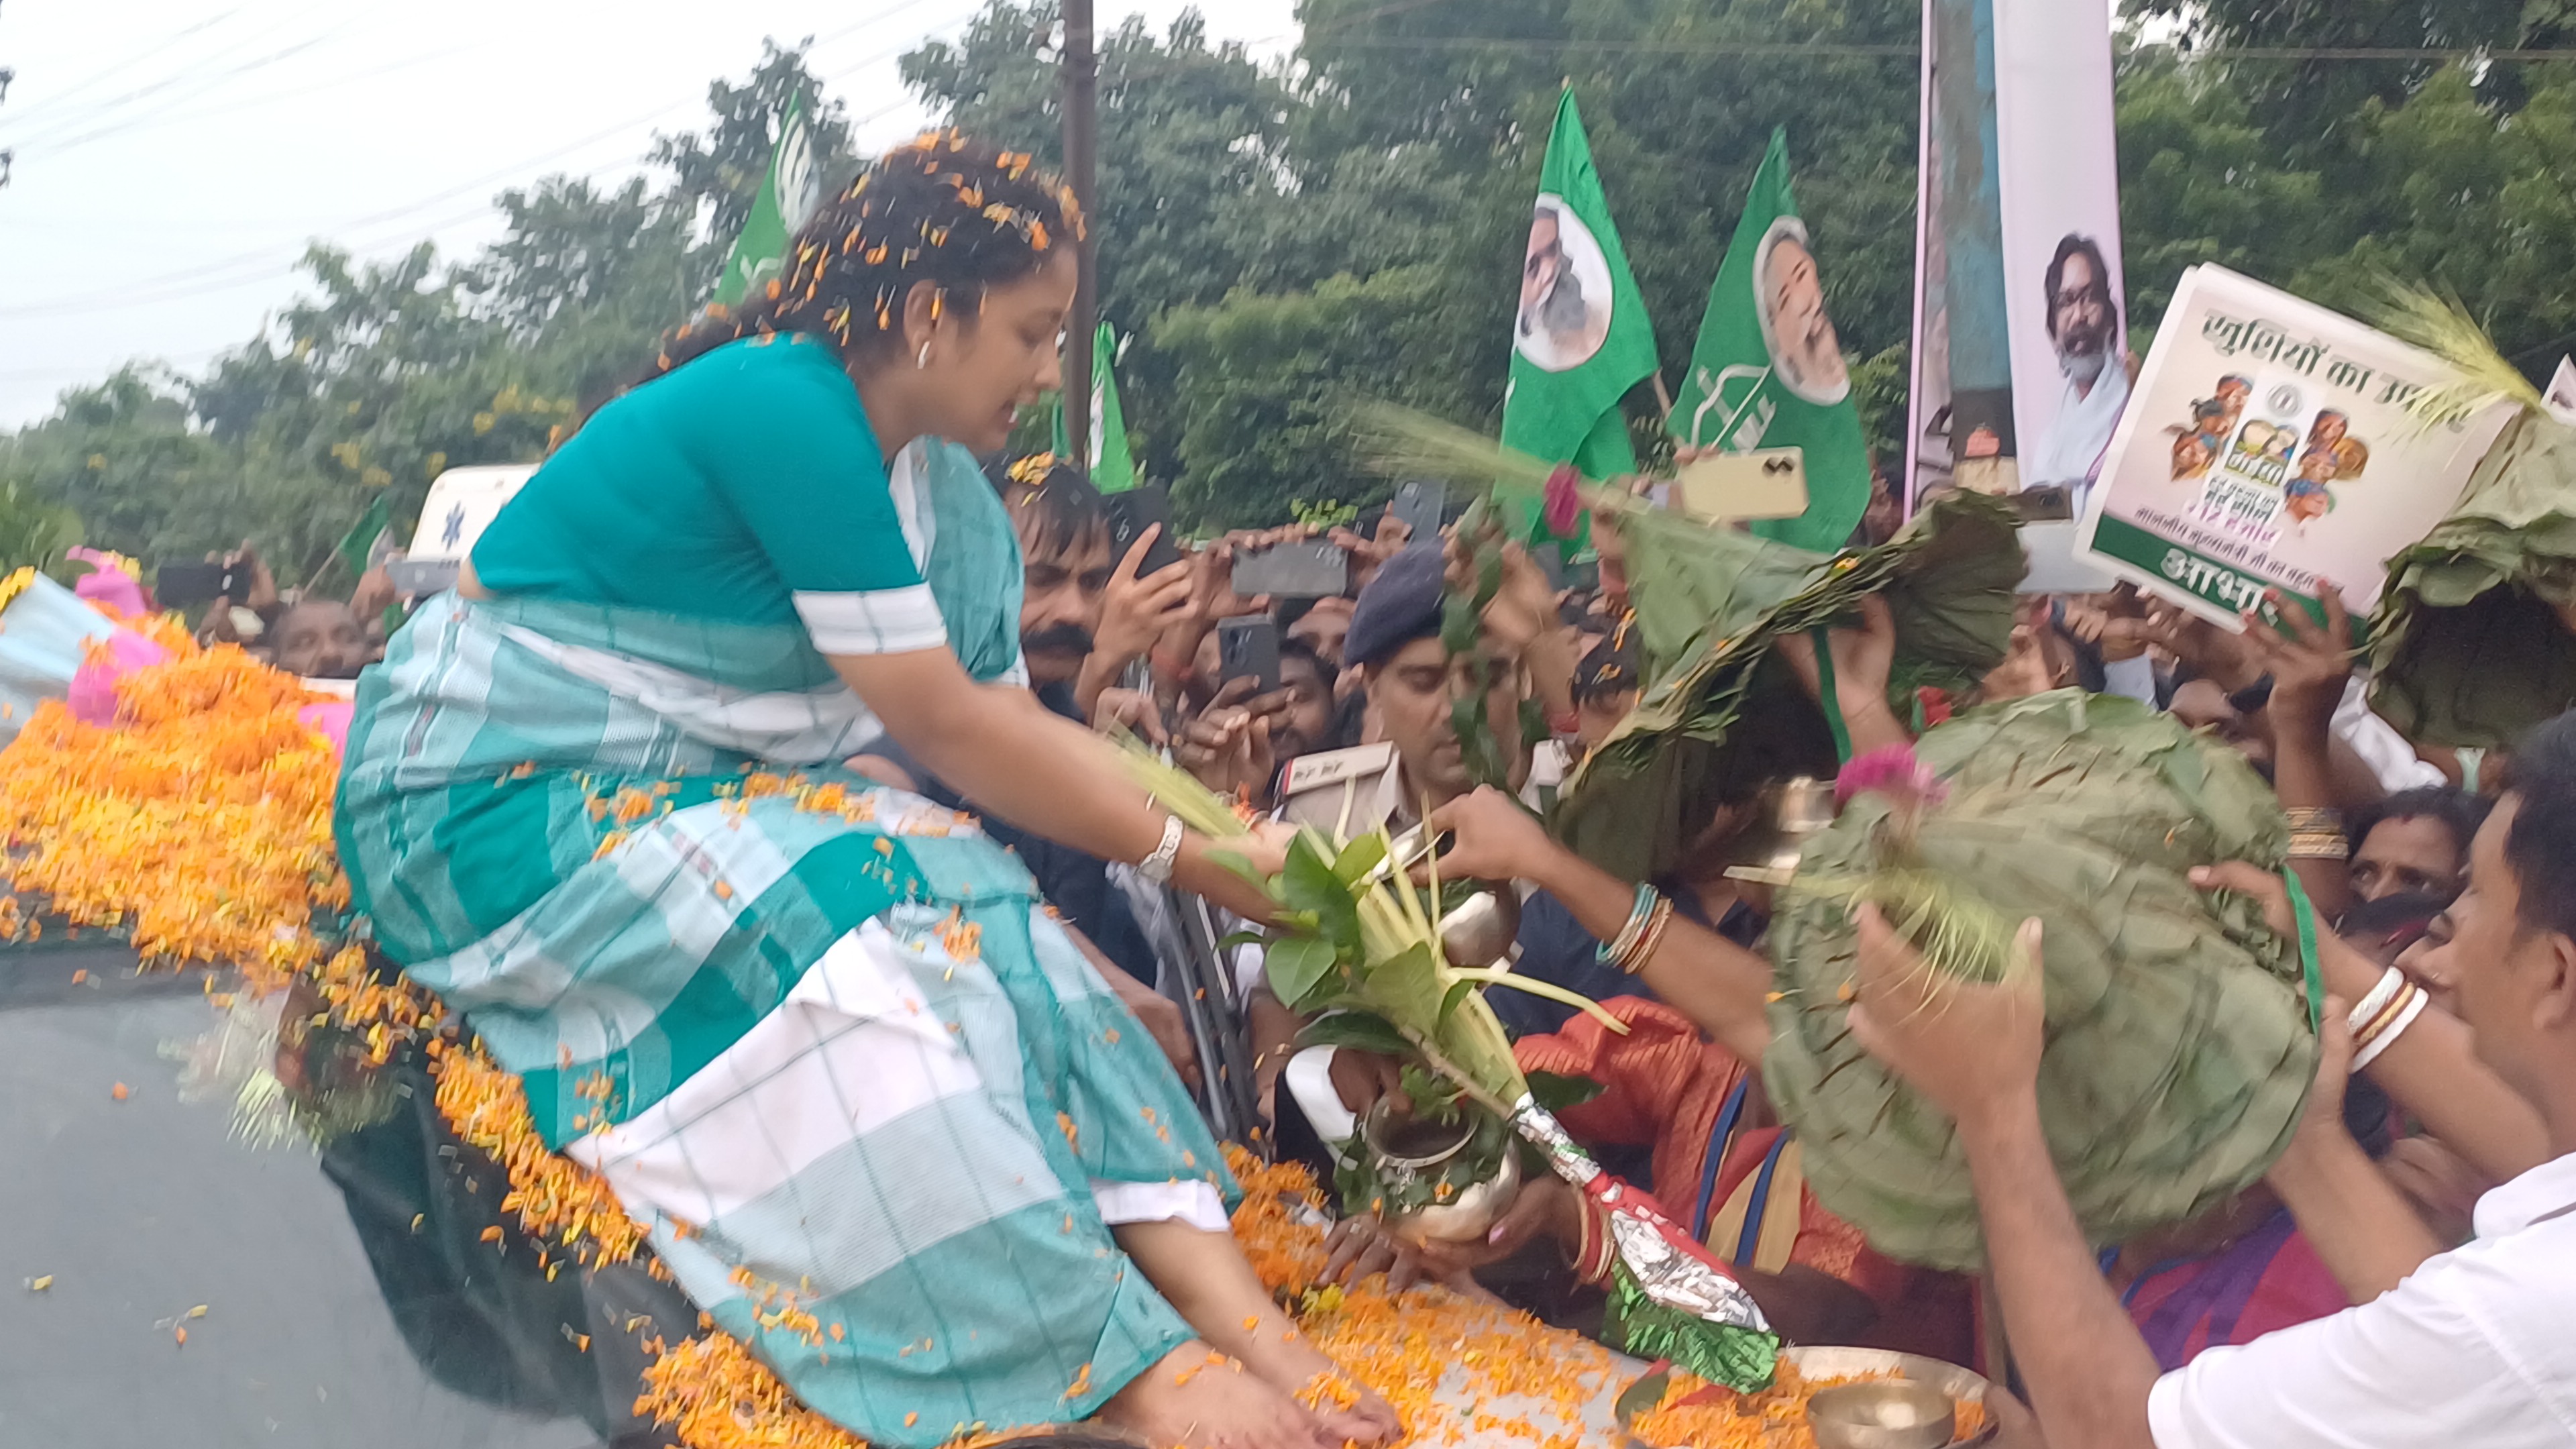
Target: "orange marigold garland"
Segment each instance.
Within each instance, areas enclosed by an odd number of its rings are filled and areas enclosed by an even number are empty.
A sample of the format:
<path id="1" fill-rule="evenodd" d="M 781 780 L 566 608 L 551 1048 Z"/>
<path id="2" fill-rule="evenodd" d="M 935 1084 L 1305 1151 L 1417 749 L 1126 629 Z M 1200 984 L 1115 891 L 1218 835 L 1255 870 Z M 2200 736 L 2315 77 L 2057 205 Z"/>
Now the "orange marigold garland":
<path id="1" fill-rule="evenodd" d="M 327 741 L 295 717 L 311 699 L 297 681 L 228 646 L 200 650 L 181 636 L 170 660 L 130 674 L 119 686 L 121 723 L 113 729 L 84 724 L 58 700 L 42 705 L 0 759 L 0 829 L 12 849 L 0 868 L 12 890 L 41 896 L 47 908 L 75 926 L 124 927 L 147 962 L 238 963 L 250 970 L 288 971 L 313 965 L 321 950 L 310 928 L 313 910 L 345 908 L 349 891 L 332 845 L 329 814 L 339 763 Z M 31 916 L 23 907 L 0 921 L 0 935 Z"/>
<path id="2" fill-rule="evenodd" d="M 297 681 L 228 646 L 200 650 L 167 616 L 132 622 L 173 656 L 121 680 L 118 727 L 87 726 L 57 701 L 43 706 L 0 760 L 0 826 L 11 848 L 0 874 L 75 926 L 125 926 L 147 962 L 241 965 L 253 991 L 275 990 L 298 978 L 376 1066 L 413 1044 L 427 1056 L 440 1112 L 459 1139 L 495 1159 L 510 1182 L 503 1204 L 539 1249 L 591 1267 L 633 1261 L 646 1235 L 599 1176 L 548 1149 L 536 1131 L 520 1080 L 459 1032 L 435 997 L 401 976 L 379 973 L 359 945 L 325 953 L 313 917 L 348 905 L 329 826 L 338 757 L 295 713 L 311 700 Z M 1602 1349 L 1518 1313 L 1428 1287 L 1392 1301 L 1378 1278 L 1351 1290 L 1313 1286 L 1324 1258 L 1319 1195 L 1304 1168 L 1269 1165 L 1229 1147 L 1230 1164 L 1247 1195 L 1234 1220 L 1238 1239 L 1265 1285 L 1298 1308 L 1301 1332 L 1396 1406 L 1421 1443 L 1450 1443 L 1458 1430 L 1500 1433 L 1530 1443 L 1570 1444 L 1588 1406 L 1610 1386 L 1616 1362 Z M 741 1342 L 713 1330 L 657 1351 L 636 1406 L 692 1449 L 863 1449 L 857 1438 L 810 1411 Z M 1640 1422 L 1651 1443 L 1804 1445 L 1805 1385 L 1786 1372 L 1779 1387 L 1748 1400 L 1689 1403 L 1696 1385 L 1678 1374 L 1669 1403 Z M 741 800 L 783 794 L 805 809 L 869 820 L 877 798 L 841 784 L 755 773 L 733 793 Z M 668 804 L 647 790 L 600 801 L 598 812 L 632 824 Z M 32 937 L 35 916 L 14 896 L 0 896 L 0 940 Z M 963 1425 L 956 1449 L 977 1449 L 1006 1435 Z M 945 833 L 961 816 L 904 820 L 909 833 Z M 972 954 L 971 927 L 951 923 L 949 949 Z M 1325 1383 L 1314 1395 L 1342 1400 L 1348 1390 Z"/>

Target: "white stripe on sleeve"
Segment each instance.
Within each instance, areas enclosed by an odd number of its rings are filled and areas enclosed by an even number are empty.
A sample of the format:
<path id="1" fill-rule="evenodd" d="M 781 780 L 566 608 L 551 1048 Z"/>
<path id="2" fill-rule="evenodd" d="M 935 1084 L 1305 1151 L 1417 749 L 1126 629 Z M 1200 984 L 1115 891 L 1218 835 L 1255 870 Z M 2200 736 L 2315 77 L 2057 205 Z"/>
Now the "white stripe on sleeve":
<path id="1" fill-rule="evenodd" d="M 1140 1222 L 1179 1221 L 1211 1233 L 1230 1232 L 1231 1223 L 1216 1187 L 1200 1179 L 1142 1183 L 1091 1179 L 1090 1187 L 1104 1224 L 1111 1226 Z"/>
<path id="2" fill-rule="evenodd" d="M 856 592 L 794 592 L 793 602 L 817 650 L 828 655 L 872 655 L 910 652 L 946 646 L 947 636 L 939 609 L 926 583 L 897 588 Z"/>

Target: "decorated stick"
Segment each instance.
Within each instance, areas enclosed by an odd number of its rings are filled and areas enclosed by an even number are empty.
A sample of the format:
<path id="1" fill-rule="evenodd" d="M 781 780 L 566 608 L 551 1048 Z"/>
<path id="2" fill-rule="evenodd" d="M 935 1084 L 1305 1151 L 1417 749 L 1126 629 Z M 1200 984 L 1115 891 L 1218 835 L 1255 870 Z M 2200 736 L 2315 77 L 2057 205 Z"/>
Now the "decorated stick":
<path id="1" fill-rule="evenodd" d="M 1544 1153 L 1556 1174 L 1585 1194 L 1604 1212 L 1616 1256 L 1609 1309 L 1625 1351 L 1643 1358 L 1667 1360 L 1707 1380 L 1749 1393 L 1768 1387 L 1774 1377 L 1780 1341 L 1746 1287 L 1684 1229 L 1656 1209 L 1648 1198 L 1599 1166 L 1548 1111 L 1524 1095 L 1509 1116 L 1514 1129 Z"/>

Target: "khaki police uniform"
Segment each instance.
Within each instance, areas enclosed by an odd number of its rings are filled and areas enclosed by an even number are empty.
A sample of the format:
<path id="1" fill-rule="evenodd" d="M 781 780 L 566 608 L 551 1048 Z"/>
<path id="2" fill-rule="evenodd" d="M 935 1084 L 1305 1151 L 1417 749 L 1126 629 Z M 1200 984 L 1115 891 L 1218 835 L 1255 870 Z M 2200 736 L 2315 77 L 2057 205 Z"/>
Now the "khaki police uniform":
<path id="1" fill-rule="evenodd" d="M 1311 826 L 1334 841 L 1348 840 L 1384 826 L 1395 830 L 1414 823 L 1420 808 L 1405 801 L 1397 750 L 1392 743 L 1381 742 L 1299 756 L 1288 764 L 1282 782 L 1278 817 L 1292 824 Z"/>

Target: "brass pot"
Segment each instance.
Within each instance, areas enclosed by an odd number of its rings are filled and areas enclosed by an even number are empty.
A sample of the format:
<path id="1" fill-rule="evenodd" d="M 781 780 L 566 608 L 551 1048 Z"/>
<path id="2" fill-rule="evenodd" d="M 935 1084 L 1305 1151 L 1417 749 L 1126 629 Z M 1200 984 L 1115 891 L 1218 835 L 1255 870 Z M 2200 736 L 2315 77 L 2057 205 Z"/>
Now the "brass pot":
<path id="1" fill-rule="evenodd" d="M 1520 900 L 1507 884 L 1488 884 L 1441 916 L 1436 925 L 1444 955 L 1453 967 L 1472 969 L 1509 964 L 1520 918 Z M 1385 880 L 1394 870 L 1408 871 L 1436 856 L 1449 837 L 1428 837 L 1418 824 L 1394 836 L 1387 857 L 1369 874 L 1370 881 Z"/>
<path id="2" fill-rule="evenodd" d="M 1406 1193 L 1417 1184 L 1443 1178 L 1476 1140 L 1476 1108 L 1465 1108 L 1456 1124 L 1430 1123 L 1394 1114 L 1392 1099 L 1381 1099 L 1361 1120 L 1360 1137 L 1379 1182 L 1390 1193 Z M 1506 1136 L 1498 1164 L 1485 1177 L 1462 1186 L 1444 1200 L 1380 1214 L 1387 1231 L 1415 1243 L 1472 1241 L 1485 1235 L 1516 1198 L 1522 1182 L 1517 1150 Z"/>

